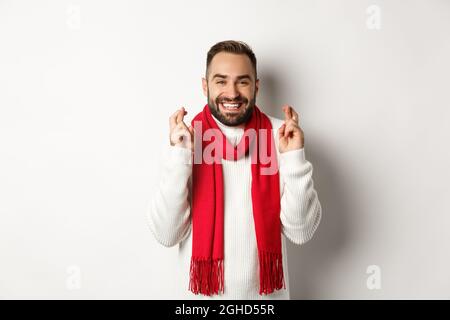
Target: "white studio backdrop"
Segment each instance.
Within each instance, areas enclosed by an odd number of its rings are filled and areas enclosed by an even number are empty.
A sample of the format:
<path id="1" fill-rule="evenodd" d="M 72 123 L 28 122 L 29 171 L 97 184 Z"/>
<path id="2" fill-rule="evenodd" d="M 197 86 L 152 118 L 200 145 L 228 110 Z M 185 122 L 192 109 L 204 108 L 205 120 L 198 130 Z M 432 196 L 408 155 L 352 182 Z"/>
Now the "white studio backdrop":
<path id="1" fill-rule="evenodd" d="M 161 148 L 168 143 L 168 116 L 183 105 L 188 111 L 188 122 L 206 103 L 201 88 L 207 50 L 218 41 L 233 39 L 248 42 L 257 54 L 261 90 L 256 103 L 268 114 L 282 118 L 281 105 L 289 103 L 298 111 L 305 136 L 306 157 L 314 166 L 313 178 L 323 208 L 323 219 L 313 239 L 302 247 L 288 245 L 292 299 L 389 299 L 450 298 L 449 138 L 450 90 L 450 0 L 405 0 L 213 1 L 0 1 L 0 298 L 79 299 L 170 299 L 178 283 L 175 269 L 177 247 L 165 248 L 157 243 L 145 221 L 146 206 L 158 182 Z"/>

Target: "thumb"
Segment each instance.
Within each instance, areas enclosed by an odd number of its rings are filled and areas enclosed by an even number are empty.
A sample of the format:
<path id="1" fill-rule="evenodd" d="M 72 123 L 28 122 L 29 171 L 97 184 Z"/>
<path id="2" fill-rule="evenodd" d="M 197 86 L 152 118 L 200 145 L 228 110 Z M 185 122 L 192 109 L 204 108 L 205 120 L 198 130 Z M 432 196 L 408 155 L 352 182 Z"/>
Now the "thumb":
<path id="1" fill-rule="evenodd" d="M 284 136 L 286 124 L 285 123 L 279 128 L 278 133 L 278 137 L 281 138 Z"/>
<path id="2" fill-rule="evenodd" d="M 193 140 L 194 137 L 194 129 L 191 124 L 188 128 L 189 131 Z"/>

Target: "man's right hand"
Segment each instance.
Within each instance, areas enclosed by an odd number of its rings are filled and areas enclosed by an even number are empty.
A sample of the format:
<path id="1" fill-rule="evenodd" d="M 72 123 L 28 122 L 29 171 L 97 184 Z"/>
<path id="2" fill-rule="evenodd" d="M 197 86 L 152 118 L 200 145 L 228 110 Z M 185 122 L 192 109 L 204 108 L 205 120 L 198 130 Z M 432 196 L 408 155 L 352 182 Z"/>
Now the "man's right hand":
<path id="1" fill-rule="evenodd" d="M 183 107 L 178 110 L 169 118 L 170 130 L 170 144 L 173 146 L 178 146 L 192 150 L 193 150 L 194 140 L 194 131 L 192 126 L 187 126 L 183 121 L 184 116 L 188 113 Z"/>

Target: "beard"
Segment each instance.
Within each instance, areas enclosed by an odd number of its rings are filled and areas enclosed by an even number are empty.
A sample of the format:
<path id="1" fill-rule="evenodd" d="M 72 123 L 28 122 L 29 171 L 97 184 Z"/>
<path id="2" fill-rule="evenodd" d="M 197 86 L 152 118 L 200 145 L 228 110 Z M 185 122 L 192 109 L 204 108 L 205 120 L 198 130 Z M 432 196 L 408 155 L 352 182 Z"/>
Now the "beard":
<path id="1" fill-rule="evenodd" d="M 253 112 L 254 107 L 256 102 L 256 93 L 250 101 L 246 97 L 239 96 L 233 99 L 218 97 L 215 99 L 211 99 L 208 89 L 208 105 L 212 115 L 222 123 L 228 126 L 237 126 L 246 123 L 250 118 Z M 222 112 L 218 105 L 221 103 L 242 103 L 239 113 L 226 113 Z"/>

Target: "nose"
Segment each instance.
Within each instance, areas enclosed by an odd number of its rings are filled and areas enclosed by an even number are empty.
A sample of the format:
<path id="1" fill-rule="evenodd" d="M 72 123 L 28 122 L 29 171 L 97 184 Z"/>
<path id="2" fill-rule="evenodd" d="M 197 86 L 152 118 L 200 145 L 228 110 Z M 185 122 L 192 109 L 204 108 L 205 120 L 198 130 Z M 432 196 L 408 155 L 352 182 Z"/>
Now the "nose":
<path id="1" fill-rule="evenodd" d="M 237 88 L 235 84 L 229 84 L 226 89 L 225 94 L 225 96 L 231 100 L 233 100 L 237 99 L 240 95 L 239 90 L 238 92 Z"/>

